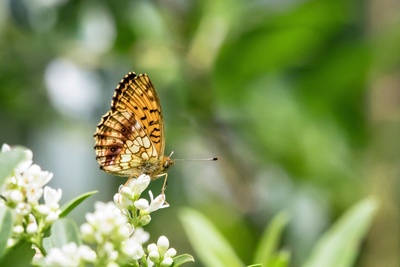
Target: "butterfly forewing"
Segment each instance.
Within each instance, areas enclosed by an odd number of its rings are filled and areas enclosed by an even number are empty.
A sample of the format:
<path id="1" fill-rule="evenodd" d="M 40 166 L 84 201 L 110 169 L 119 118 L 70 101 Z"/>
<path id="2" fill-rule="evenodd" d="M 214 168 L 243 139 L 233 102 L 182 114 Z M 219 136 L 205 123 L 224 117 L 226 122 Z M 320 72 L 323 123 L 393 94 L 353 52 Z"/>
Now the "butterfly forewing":
<path id="1" fill-rule="evenodd" d="M 131 71 L 120 83 L 115 91 L 111 106 L 111 110 L 128 110 L 134 114 L 137 121 L 144 129 L 148 134 L 148 136 L 158 152 L 160 157 L 164 154 L 165 144 L 163 138 L 164 134 L 163 123 L 160 100 L 156 91 L 148 76 L 144 74 L 137 75 Z"/>
<path id="2" fill-rule="evenodd" d="M 111 110 L 104 115 L 101 120 L 94 135 L 96 143 L 95 148 L 96 154 L 96 158 L 102 169 L 108 172 L 123 176 L 137 176 L 143 173 L 156 176 L 163 173 L 166 168 L 174 162 L 169 162 L 169 158 L 163 155 L 165 146 L 164 139 L 163 124 L 160 101 L 154 87 L 146 74 L 137 75 L 131 71 L 121 81 L 115 90 L 111 105 Z"/>

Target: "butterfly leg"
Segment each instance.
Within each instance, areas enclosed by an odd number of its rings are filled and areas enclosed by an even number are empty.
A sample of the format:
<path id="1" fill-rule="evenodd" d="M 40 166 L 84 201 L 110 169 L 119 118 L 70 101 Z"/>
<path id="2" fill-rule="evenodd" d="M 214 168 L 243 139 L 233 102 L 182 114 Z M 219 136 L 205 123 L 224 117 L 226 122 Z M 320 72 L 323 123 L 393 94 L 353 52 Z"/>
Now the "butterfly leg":
<path id="1" fill-rule="evenodd" d="M 133 174 L 132 177 L 131 175 L 125 183 L 124 186 L 128 186 L 128 185 L 133 178 L 135 178 L 135 177 Z"/>
<path id="2" fill-rule="evenodd" d="M 167 180 L 168 174 L 166 173 L 162 175 L 165 176 L 163 185 L 161 193 L 164 195 L 165 190 L 168 184 L 167 185 Z"/>

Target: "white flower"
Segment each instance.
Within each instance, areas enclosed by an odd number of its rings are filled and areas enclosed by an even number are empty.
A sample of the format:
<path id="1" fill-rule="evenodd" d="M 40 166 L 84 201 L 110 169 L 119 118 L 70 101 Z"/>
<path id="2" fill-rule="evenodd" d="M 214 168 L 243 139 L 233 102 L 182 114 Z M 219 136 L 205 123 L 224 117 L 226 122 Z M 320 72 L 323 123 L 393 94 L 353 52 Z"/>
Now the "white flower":
<path id="1" fill-rule="evenodd" d="M 94 231 L 93 227 L 88 223 L 85 223 L 80 226 L 80 230 L 82 234 L 82 235 L 87 236 L 93 235 Z"/>
<path id="2" fill-rule="evenodd" d="M 37 232 L 38 228 L 38 227 L 35 217 L 31 214 L 29 214 L 29 222 L 26 228 L 26 232 L 29 234 L 35 234 Z"/>
<path id="3" fill-rule="evenodd" d="M 13 238 L 9 238 L 7 241 L 7 248 L 9 248 L 13 246 L 17 243 L 17 240 Z"/>
<path id="4" fill-rule="evenodd" d="M 48 224 L 53 222 L 57 220 L 58 219 L 61 212 L 61 210 L 57 210 L 59 211 L 51 211 L 45 218 L 45 222 Z"/>
<path id="5" fill-rule="evenodd" d="M 78 249 L 79 256 L 87 262 L 93 262 L 95 261 L 97 256 L 95 252 L 89 247 L 85 245 L 80 245 Z"/>
<path id="6" fill-rule="evenodd" d="M 120 193 L 116 193 L 113 198 L 115 204 L 120 205 L 118 204 L 122 204 L 123 197 Z"/>
<path id="7" fill-rule="evenodd" d="M 18 204 L 17 205 L 15 209 L 15 212 L 19 215 L 20 215 L 24 216 L 29 214 L 31 210 L 31 206 L 28 204 L 24 202 L 22 202 Z"/>
<path id="8" fill-rule="evenodd" d="M 73 267 L 74 266 L 81 266 L 85 262 L 89 262 L 91 263 L 95 261 L 96 257 L 96 253 L 87 246 L 83 245 L 78 247 L 75 243 L 69 243 L 60 248 L 52 248 L 48 254 L 45 258 L 45 266 L 58 267 L 58 266 L 62 267 L 67 266 Z"/>
<path id="9" fill-rule="evenodd" d="M 128 239 L 125 243 L 123 249 L 124 254 L 133 259 L 136 260 L 140 259 L 144 254 L 143 246 L 134 239 Z"/>
<path id="10" fill-rule="evenodd" d="M 153 244 L 148 245 L 147 249 L 148 251 L 148 262 L 150 261 L 154 263 L 160 263 L 161 266 L 170 266 L 174 263 L 172 257 L 176 256 L 176 250 L 172 248 L 169 248 L 169 240 L 164 236 L 160 236 L 157 242 L 157 245 L 153 243 Z"/>
<path id="11" fill-rule="evenodd" d="M 41 188 L 49 182 L 52 178 L 53 174 L 47 171 L 42 171 L 40 167 L 41 166 L 35 165 L 37 164 L 32 164 L 25 172 L 24 170 L 22 177 L 18 177 L 20 178 L 19 185 L 23 186 L 24 187 L 34 187 Z"/>
<path id="12" fill-rule="evenodd" d="M 118 259 L 118 256 L 119 254 L 117 250 L 115 250 L 115 247 L 113 243 L 109 242 L 105 242 L 104 247 L 104 249 L 108 256 L 108 260 L 112 262 Z"/>
<path id="13" fill-rule="evenodd" d="M 10 200 L 16 203 L 18 203 L 22 201 L 23 201 L 24 197 L 24 196 L 21 191 L 17 190 L 12 190 L 9 194 Z"/>
<path id="14" fill-rule="evenodd" d="M 43 194 L 43 190 L 41 187 L 37 187 L 35 183 L 33 186 L 27 188 L 26 192 L 27 200 L 30 203 L 34 204 L 38 203 L 39 199 L 41 198 Z"/>
<path id="15" fill-rule="evenodd" d="M 136 185 L 132 189 L 135 195 L 139 196 L 148 186 L 151 180 L 150 176 L 148 175 L 142 174 L 137 178 Z"/>
<path id="16" fill-rule="evenodd" d="M 169 204 L 165 202 L 165 194 L 161 194 L 154 199 L 153 200 L 153 195 L 151 191 L 149 191 L 149 195 L 150 195 L 151 202 L 148 208 L 144 210 L 148 213 L 150 213 L 162 208 L 166 208 L 169 207 Z"/>
<path id="17" fill-rule="evenodd" d="M 130 197 L 133 195 L 133 192 L 131 188 L 127 186 L 122 186 L 120 189 L 120 191 L 121 195 L 122 195 L 129 198 Z M 132 180 L 134 180 L 133 178 Z"/>
<path id="18" fill-rule="evenodd" d="M 86 216 L 87 223 L 93 228 L 93 235 L 86 234 L 86 238 L 89 240 L 95 240 L 100 243 L 108 239 L 116 239 L 122 241 L 123 237 L 118 233 L 118 229 L 126 227 L 127 221 L 126 216 L 122 214 L 121 210 L 116 207 L 114 203 L 110 202 L 109 203 L 95 202 L 95 213 L 87 213 Z M 83 230 L 88 230 L 89 226 L 85 226 Z"/>
<path id="19" fill-rule="evenodd" d="M 157 263 L 160 261 L 160 255 L 158 251 L 153 251 L 155 250 L 149 252 L 149 254 L 148 258 L 149 258 L 152 262 Z"/>
<path id="20" fill-rule="evenodd" d="M 125 226 L 118 229 L 118 233 L 122 236 L 124 236 L 128 238 L 132 233 L 133 231 L 133 226 L 131 224 L 127 223 Z"/>
<path id="21" fill-rule="evenodd" d="M 136 228 L 131 238 L 132 239 L 136 240 L 136 242 L 141 244 L 142 245 L 148 241 L 150 236 L 147 232 L 142 229 L 144 228 Z"/>
<path id="22" fill-rule="evenodd" d="M 15 227 L 14 225 L 13 232 L 16 234 L 20 234 L 24 232 L 24 229 L 22 225 L 16 225 Z"/>
<path id="23" fill-rule="evenodd" d="M 152 244 L 149 244 L 147 248 L 148 252 L 157 251 L 158 253 L 158 248 L 156 244 L 154 243 L 150 243 Z"/>
<path id="24" fill-rule="evenodd" d="M 142 198 L 138 199 L 138 200 L 134 202 L 134 206 L 138 209 L 140 210 L 144 210 L 148 208 L 149 207 L 149 203 L 148 200 L 144 199 L 145 198 Z"/>
<path id="25" fill-rule="evenodd" d="M 52 211 L 59 209 L 60 206 L 59 203 L 60 200 L 62 195 L 62 190 L 60 189 L 57 190 L 49 187 L 45 185 L 44 190 L 44 197 L 45 205 L 49 207 Z"/>
<path id="26" fill-rule="evenodd" d="M 177 253 L 177 251 L 173 248 L 169 248 L 164 255 L 166 257 L 171 257 L 171 258 L 175 256 Z"/>
<path id="27" fill-rule="evenodd" d="M 37 206 L 36 209 L 41 215 L 48 215 L 50 212 L 51 211 L 49 207 L 43 204 L 41 204 Z"/>
<path id="28" fill-rule="evenodd" d="M 161 263 L 161 266 L 166 267 L 171 266 L 173 263 L 173 259 L 170 257 L 166 257 L 166 259 L 165 257 Z"/>
<path id="29" fill-rule="evenodd" d="M 160 253 L 164 255 L 166 251 L 169 247 L 169 240 L 164 236 L 160 236 L 157 242 L 157 246 Z"/>

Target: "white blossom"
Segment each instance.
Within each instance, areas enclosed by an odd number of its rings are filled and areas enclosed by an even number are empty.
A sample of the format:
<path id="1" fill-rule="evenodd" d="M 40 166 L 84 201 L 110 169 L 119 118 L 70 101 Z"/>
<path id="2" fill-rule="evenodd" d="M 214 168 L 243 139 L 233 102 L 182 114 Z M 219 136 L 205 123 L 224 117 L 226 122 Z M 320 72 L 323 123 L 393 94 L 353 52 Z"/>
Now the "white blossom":
<path id="1" fill-rule="evenodd" d="M 153 200 L 153 195 L 151 191 L 149 191 L 149 193 L 151 201 L 149 207 L 146 209 L 144 210 L 148 213 L 150 213 L 156 211 L 156 210 L 169 207 L 169 204 L 165 202 L 165 194 L 161 194 L 154 199 Z"/>
<path id="2" fill-rule="evenodd" d="M 49 187 L 50 186 L 45 186 L 44 189 L 44 197 L 45 205 L 49 207 L 52 211 L 59 209 L 60 206 L 59 203 L 60 200 L 62 195 L 62 190 L 60 189 L 57 190 Z"/>
<path id="3" fill-rule="evenodd" d="M 56 190 L 49 187 L 43 188 L 51 179 L 53 175 L 47 171 L 43 171 L 40 166 L 32 163 L 32 152 L 29 150 L 24 150 L 25 157 L 12 172 L 10 176 L 6 178 L 3 185 L 0 189 L 0 193 L 3 197 L 0 201 L 0 205 L 9 207 L 13 213 L 13 238 L 7 241 L 9 247 L 20 241 L 20 239 L 25 238 L 36 240 L 42 236 L 45 230 L 46 232 L 51 223 L 57 220 L 61 211 L 58 203 L 61 197 L 61 189 Z M 4 152 L 12 150 L 10 146 L 3 144 L 1 151 Z M 44 204 L 39 204 L 39 200 L 43 197 L 44 192 Z"/>
<path id="4" fill-rule="evenodd" d="M 148 208 L 149 207 L 149 203 L 148 200 L 144 199 L 145 198 L 142 198 L 138 199 L 138 200 L 134 202 L 135 207 L 140 210 L 144 210 Z"/>
<path id="5" fill-rule="evenodd" d="M 59 267 L 70 266 L 70 267 L 79 266 L 83 265 L 83 263 L 93 263 L 96 259 L 96 253 L 89 247 L 85 245 L 78 246 L 74 243 L 69 243 L 60 248 L 52 248 L 48 254 L 45 258 L 45 266 Z"/>
<path id="6" fill-rule="evenodd" d="M 176 256 L 176 250 L 173 248 L 169 248 L 169 240 L 164 236 L 160 236 L 156 244 L 153 243 L 148 245 L 147 249 L 148 251 L 148 257 L 147 262 L 152 262 L 158 264 L 158 263 L 162 266 L 170 266 L 174 263 L 172 257 Z M 148 266 L 152 266 L 151 264 Z"/>

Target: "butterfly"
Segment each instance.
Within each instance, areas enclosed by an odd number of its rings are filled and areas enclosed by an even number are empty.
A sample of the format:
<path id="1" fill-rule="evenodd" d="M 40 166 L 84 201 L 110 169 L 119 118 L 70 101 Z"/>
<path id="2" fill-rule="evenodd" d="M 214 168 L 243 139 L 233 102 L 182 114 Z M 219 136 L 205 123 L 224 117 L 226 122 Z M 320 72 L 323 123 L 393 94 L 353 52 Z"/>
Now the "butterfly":
<path id="1" fill-rule="evenodd" d="M 131 177 L 137 177 L 142 174 L 147 174 L 153 179 L 163 176 L 165 176 L 163 191 L 166 185 L 167 169 L 173 165 L 175 161 L 164 155 L 165 145 L 164 125 L 159 97 L 154 87 L 147 74 L 140 74 L 138 75 L 133 72 L 129 72 L 120 82 L 116 88 L 111 103 L 111 109 L 102 117 L 100 122 L 97 126 L 94 136 L 95 142 L 94 146 L 96 157 L 101 169 L 106 172 L 120 176 Z"/>

